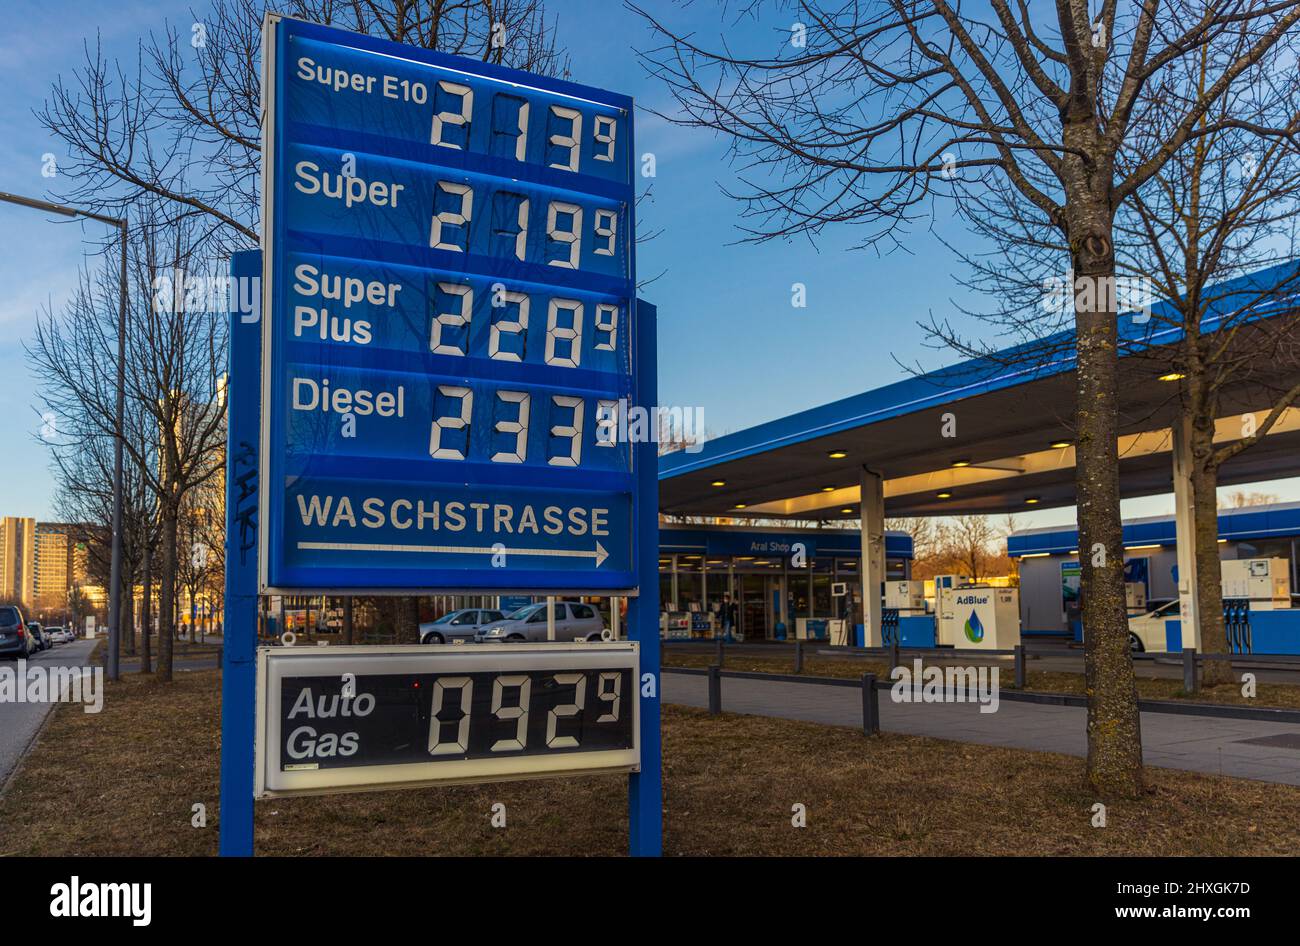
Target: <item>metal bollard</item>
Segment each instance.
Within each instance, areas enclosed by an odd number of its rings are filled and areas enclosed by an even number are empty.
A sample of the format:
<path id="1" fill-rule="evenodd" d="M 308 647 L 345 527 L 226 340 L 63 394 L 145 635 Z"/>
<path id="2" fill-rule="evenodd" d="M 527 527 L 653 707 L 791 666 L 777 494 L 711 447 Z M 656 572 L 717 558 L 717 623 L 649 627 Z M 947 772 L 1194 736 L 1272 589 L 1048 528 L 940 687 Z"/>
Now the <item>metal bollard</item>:
<path id="1" fill-rule="evenodd" d="M 721 713 L 721 684 L 720 667 L 713 665 L 708 668 L 708 707 L 710 715 L 717 715 Z"/>
<path id="2" fill-rule="evenodd" d="M 716 643 L 716 663 L 719 667 L 723 665 L 724 661 L 724 639 L 722 636 L 718 636 Z"/>
<path id="3" fill-rule="evenodd" d="M 802 640 L 795 640 L 795 646 L 794 667 L 793 672 L 796 674 L 802 673 L 803 665 L 803 655 Z"/>
<path id="4" fill-rule="evenodd" d="M 862 726 L 864 735 L 871 735 L 878 734 L 880 730 L 880 717 L 878 692 L 876 688 L 876 675 L 871 673 L 864 673 L 861 678 L 862 692 Z"/>
<path id="5" fill-rule="evenodd" d="M 1186 693 L 1198 693 L 1197 654 L 1196 647 L 1185 647 L 1183 651 L 1183 688 Z"/>
<path id="6" fill-rule="evenodd" d="M 889 668 L 892 674 L 893 669 L 900 666 L 899 643 L 896 638 L 890 642 L 889 651 Z"/>
<path id="7" fill-rule="evenodd" d="M 1026 677 L 1025 652 L 1023 644 L 1017 644 L 1014 648 L 1014 687 L 1018 690 L 1024 690 L 1026 686 Z"/>

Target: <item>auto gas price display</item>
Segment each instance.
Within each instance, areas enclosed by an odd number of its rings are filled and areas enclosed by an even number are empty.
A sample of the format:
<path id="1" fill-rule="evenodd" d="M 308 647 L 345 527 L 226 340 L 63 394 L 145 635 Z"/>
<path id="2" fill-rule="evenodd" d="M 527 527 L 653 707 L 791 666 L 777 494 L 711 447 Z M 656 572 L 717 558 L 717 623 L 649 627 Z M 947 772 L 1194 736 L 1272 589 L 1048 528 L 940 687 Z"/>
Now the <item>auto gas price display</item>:
<path id="1" fill-rule="evenodd" d="M 604 93 L 589 97 L 538 80 L 539 87 L 340 43 L 339 32 L 284 19 L 276 36 L 269 214 L 276 249 L 268 265 L 270 310 L 265 341 L 270 450 L 264 451 L 268 549 L 266 587 L 632 587 L 632 451 L 616 434 L 633 389 L 629 323 L 634 299 L 630 102 Z M 510 576 L 490 572 L 489 561 L 504 557 Z"/>
<path id="2" fill-rule="evenodd" d="M 507 774 L 517 775 L 634 770 L 638 762 L 637 645 L 624 642 L 598 646 L 567 644 L 504 645 L 488 648 L 264 648 L 259 654 L 259 669 L 266 686 L 257 733 L 266 749 L 259 771 L 263 793 L 315 792 L 393 784 L 489 780 Z"/>
<path id="3" fill-rule="evenodd" d="M 442 759 L 465 759 L 628 748 L 632 745 L 627 695 L 633 694 L 629 669 L 558 672 L 539 671 L 385 675 L 362 678 L 354 691 L 337 677 L 296 677 L 284 679 L 280 706 L 284 717 L 280 763 L 282 770 L 392 764 Z"/>

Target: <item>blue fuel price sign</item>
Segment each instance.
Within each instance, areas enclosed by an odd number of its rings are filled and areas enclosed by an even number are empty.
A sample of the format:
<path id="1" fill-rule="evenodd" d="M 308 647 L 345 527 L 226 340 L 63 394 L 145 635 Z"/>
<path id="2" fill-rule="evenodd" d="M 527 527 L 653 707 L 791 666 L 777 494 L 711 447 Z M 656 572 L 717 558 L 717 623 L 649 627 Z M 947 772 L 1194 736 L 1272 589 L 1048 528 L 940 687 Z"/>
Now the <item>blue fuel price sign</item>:
<path id="1" fill-rule="evenodd" d="M 263 428 L 261 458 L 261 587 L 267 591 L 461 589 L 527 592 L 636 590 L 633 495 L 638 472 L 618 418 L 633 401 L 636 367 L 632 102 L 625 96 L 285 18 L 271 18 L 265 36 Z"/>

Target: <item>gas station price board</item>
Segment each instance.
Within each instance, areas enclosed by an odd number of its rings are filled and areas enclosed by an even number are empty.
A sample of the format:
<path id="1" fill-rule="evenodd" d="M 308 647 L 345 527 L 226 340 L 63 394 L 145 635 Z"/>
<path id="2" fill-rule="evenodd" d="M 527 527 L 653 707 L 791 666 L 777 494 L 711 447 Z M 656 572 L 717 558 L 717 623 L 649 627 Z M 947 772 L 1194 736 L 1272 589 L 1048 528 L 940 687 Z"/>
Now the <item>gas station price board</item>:
<path id="1" fill-rule="evenodd" d="M 630 323 L 635 316 L 632 102 L 624 96 L 285 18 L 268 20 L 264 190 L 261 532 L 262 591 L 635 591 L 634 451 L 617 437 L 619 414 L 632 402 L 636 360 Z"/>
<path id="2" fill-rule="evenodd" d="M 256 729 L 256 797 L 295 795 L 520 778 L 639 771 L 640 764 L 638 677 L 638 644 L 625 642 L 596 645 L 570 644 L 398 647 L 262 648 L 258 654 L 259 699 Z"/>

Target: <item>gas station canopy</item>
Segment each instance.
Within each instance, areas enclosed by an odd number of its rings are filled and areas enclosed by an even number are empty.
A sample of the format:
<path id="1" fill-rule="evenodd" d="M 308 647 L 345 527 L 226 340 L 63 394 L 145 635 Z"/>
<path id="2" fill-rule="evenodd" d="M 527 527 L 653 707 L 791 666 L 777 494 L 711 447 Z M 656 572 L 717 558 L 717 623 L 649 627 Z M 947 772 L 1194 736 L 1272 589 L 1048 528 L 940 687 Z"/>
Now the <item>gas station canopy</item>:
<path id="1" fill-rule="evenodd" d="M 918 376 L 708 441 L 696 452 L 679 451 L 660 457 L 660 508 L 663 514 L 834 520 L 860 518 L 862 469 L 882 476 L 885 513 L 894 517 L 1016 512 L 1075 503 L 1073 431 L 1075 369 L 1072 332 L 1061 334 Z M 1124 498 L 1171 491 L 1171 427 L 1180 411 L 1180 388 L 1173 349 L 1183 334 L 1171 304 L 1153 305 L 1151 318 L 1126 314 L 1120 316 L 1120 483 Z M 1276 358 L 1275 346 L 1260 343 L 1283 318 L 1294 315 L 1300 296 L 1294 287 L 1261 302 L 1261 286 L 1289 284 L 1297 265 L 1289 262 L 1223 285 L 1201 327 L 1203 333 L 1222 331 L 1229 358 L 1246 366 L 1222 393 L 1216 442 L 1242 437 L 1241 413 L 1269 411 L 1278 393 L 1297 383 L 1296 363 Z M 1221 485 L 1300 475 L 1300 410 L 1290 409 L 1264 439 L 1228 462 L 1219 473 Z"/>

